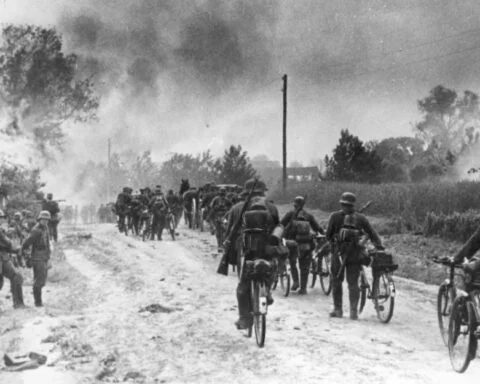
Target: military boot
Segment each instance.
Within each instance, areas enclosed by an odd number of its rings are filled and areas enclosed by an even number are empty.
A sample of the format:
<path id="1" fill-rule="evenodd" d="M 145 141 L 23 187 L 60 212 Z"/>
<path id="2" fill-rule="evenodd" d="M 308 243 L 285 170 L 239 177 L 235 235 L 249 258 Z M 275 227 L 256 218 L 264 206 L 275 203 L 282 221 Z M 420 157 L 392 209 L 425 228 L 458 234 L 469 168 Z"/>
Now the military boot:
<path id="1" fill-rule="evenodd" d="M 23 299 L 23 292 L 22 285 L 18 284 L 13 284 L 12 287 L 11 292 L 12 290 L 13 307 L 16 309 L 23 308 L 25 307 Z"/>
<path id="2" fill-rule="evenodd" d="M 291 288 L 291 291 L 296 291 L 299 287 L 299 279 L 298 272 L 296 266 L 292 266 L 291 271 L 292 278 L 293 282 L 293 284 Z"/>
<path id="3" fill-rule="evenodd" d="M 37 307 L 41 307 L 43 306 L 42 299 L 41 288 L 34 288 L 33 290 L 33 294 L 36 308 Z"/>
<path id="4" fill-rule="evenodd" d="M 301 295 L 303 295 L 307 294 L 307 288 L 308 272 L 309 274 L 308 270 L 303 270 L 301 271 L 300 282 L 300 289 L 298 293 Z"/>

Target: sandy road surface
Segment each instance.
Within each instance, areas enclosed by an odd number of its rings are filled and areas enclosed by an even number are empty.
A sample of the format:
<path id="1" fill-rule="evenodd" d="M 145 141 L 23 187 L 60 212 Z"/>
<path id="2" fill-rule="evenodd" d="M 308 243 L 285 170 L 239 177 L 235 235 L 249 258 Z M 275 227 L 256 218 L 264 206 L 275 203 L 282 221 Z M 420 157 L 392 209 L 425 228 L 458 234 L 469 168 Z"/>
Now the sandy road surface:
<path id="1" fill-rule="evenodd" d="M 97 382 L 94 377 L 103 371 L 103 382 L 121 382 L 129 378 L 130 382 L 155 383 L 276 383 L 280 382 L 423 383 L 470 383 L 479 379 L 480 364 L 475 360 L 466 374 L 458 375 L 451 370 L 447 352 L 438 334 L 434 307 L 435 287 L 397 280 L 397 304 L 392 322 L 386 326 L 377 321 L 371 302 L 358 322 L 327 318 L 331 300 L 316 287 L 306 296 L 275 297 L 276 303 L 269 308 L 266 346 L 262 349 L 232 326 L 237 314 L 235 296 L 236 276 L 223 277 L 215 274 L 217 261 L 213 236 L 182 229 L 177 241 L 145 242 L 118 234 L 111 225 L 85 227 L 82 231 L 93 232 L 93 239 L 74 239 L 72 230 L 66 230 L 63 244 L 57 251 L 61 260 L 58 264 L 66 278 L 57 283 L 50 283 L 45 300 L 48 305 L 43 309 L 30 308 L 21 312 L 10 310 L 5 288 L 1 294 L 0 347 L 10 352 L 40 351 L 48 354 L 51 365 L 27 372 L 15 373 L 0 371 L 0 383 L 84 383 Z M 160 313 L 138 312 L 148 304 L 161 304 Z M 31 305 L 31 295 L 26 287 L 27 305 Z"/>

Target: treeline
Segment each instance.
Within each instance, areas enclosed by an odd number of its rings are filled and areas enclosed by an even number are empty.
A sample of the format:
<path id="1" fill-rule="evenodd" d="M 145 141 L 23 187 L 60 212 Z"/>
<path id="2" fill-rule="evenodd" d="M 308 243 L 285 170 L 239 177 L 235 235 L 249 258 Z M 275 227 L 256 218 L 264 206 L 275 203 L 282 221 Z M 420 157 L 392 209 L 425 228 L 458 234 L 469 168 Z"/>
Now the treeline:
<path id="1" fill-rule="evenodd" d="M 131 151 L 112 155 L 110 163 L 110 172 L 107 164 L 90 161 L 84 164 L 77 174 L 75 186 L 76 190 L 83 191 L 88 195 L 97 198 L 102 201 L 107 201 L 107 191 L 110 190 L 111 196 L 121 190 L 125 185 L 136 189 L 148 186 L 152 187 L 159 184 L 165 189 L 170 188 L 178 191 L 181 179 L 189 179 L 190 185 L 198 187 L 210 182 L 242 185 L 249 179 L 256 175 L 256 171 L 251 164 L 247 152 L 239 145 L 231 145 L 224 153 L 222 157 L 216 158 L 208 151 L 196 155 L 176 153 L 162 163 L 153 161 L 151 151 L 146 151 L 140 156 Z"/>
<path id="2" fill-rule="evenodd" d="M 414 126 L 414 137 L 392 137 L 379 142 L 375 141 L 363 142 L 347 130 L 342 130 L 338 144 L 334 149 L 332 155 L 325 157 L 325 171 L 323 175 L 324 180 L 374 183 L 389 182 L 421 182 L 429 180 L 437 180 L 447 177 L 454 178 L 465 177 L 468 170 L 463 169 L 462 163 L 468 164 L 468 159 L 474 161 L 480 147 L 480 110 L 478 94 L 467 90 L 461 96 L 455 91 L 439 85 L 432 89 L 426 97 L 418 101 L 417 105 L 422 117 Z"/>

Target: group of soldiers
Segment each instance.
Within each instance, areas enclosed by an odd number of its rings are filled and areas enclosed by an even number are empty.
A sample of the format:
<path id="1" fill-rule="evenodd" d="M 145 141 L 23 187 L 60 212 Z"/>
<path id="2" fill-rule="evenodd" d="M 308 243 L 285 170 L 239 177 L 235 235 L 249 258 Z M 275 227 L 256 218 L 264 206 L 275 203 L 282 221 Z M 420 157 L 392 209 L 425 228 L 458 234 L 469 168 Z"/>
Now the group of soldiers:
<path id="1" fill-rule="evenodd" d="M 23 295 L 23 277 L 17 268 L 33 268 L 33 294 L 35 306 L 39 307 L 43 306 L 42 289 L 45 286 L 50 265 L 51 248 L 50 241 L 58 242 L 58 227 L 60 210 L 57 201 L 53 200 L 53 195 L 49 193 L 46 199 L 42 201 L 42 209 L 36 217 L 32 211 L 27 210 L 17 211 L 7 215 L 4 210 L 0 209 L 0 290 L 3 286 L 5 277 L 10 280 L 11 293 L 14 309 L 25 307 Z"/>
<path id="2" fill-rule="evenodd" d="M 345 239 L 354 238 L 359 239 L 361 234 L 367 235 L 377 249 L 384 250 L 381 240 L 365 216 L 355 211 L 356 197 L 353 193 L 345 192 L 341 197 L 339 202 L 341 209 L 331 215 L 326 230 L 322 228 L 313 215 L 305 210 L 305 198 L 299 195 L 294 199 L 292 209 L 281 218 L 274 202 L 265 198 L 266 186 L 262 180 L 248 180 L 242 190 L 229 195 L 226 188 L 210 189 L 199 202 L 204 211 L 203 219 L 209 222 L 216 235 L 219 250 L 228 252 L 225 256 L 231 265 L 235 265 L 238 271 L 242 271 L 242 264 L 249 259 L 261 258 L 278 259 L 286 256 L 289 260 L 293 283 L 291 289 L 301 295 L 307 294 L 307 283 L 314 247 L 314 237 L 320 235 L 325 236 L 331 245 L 333 285 L 333 308 L 330 317 L 343 317 L 343 297 L 342 284 L 346 276 L 349 291 L 350 311 L 350 318 L 354 320 L 358 319 L 358 305 L 360 290 L 358 283 L 362 263 L 361 259 L 363 252 L 359 244 Z M 239 330 L 248 328 L 251 321 L 251 315 L 249 307 L 250 284 L 248 274 L 241 272 L 236 292 L 239 312 L 239 317 L 235 324 Z M 267 298 L 269 305 L 274 302 L 269 290 Z M 341 254 L 348 253 L 348 258 L 342 259 Z M 253 226 L 249 232 L 249 224 Z"/>
<path id="3" fill-rule="evenodd" d="M 149 226 L 152 240 L 162 240 L 163 231 L 166 225 L 167 214 L 172 214 L 175 218 L 175 228 L 183 212 L 180 196 L 170 189 L 165 196 L 160 185 L 157 185 L 153 191 L 148 187 L 139 190 L 138 192 L 134 193 L 132 188 L 128 187 L 124 187 L 122 191 L 118 196 L 114 207 L 118 220 L 118 227 L 120 232 L 132 231 L 139 236 L 142 228 Z"/>

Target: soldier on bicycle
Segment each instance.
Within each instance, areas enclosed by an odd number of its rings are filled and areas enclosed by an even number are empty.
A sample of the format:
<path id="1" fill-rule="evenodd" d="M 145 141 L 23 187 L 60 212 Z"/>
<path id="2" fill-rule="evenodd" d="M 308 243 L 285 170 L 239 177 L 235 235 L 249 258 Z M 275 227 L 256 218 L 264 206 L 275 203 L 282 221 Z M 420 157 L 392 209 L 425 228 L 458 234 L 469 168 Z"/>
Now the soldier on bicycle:
<path id="1" fill-rule="evenodd" d="M 255 180 L 250 180 L 246 182 L 245 189 L 251 192 L 251 198 L 246 213 L 252 212 L 252 216 L 258 215 L 258 220 L 259 224 L 264 226 L 264 233 L 269 235 L 279 223 L 279 215 L 276 206 L 265 198 L 266 184 L 262 181 L 258 180 L 255 185 Z M 250 281 L 246 273 L 243 270 L 237 288 L 237 298 L 239 314 L 239 318 L 235 323 L 237 329 L 247 329 L 252 321 L 249 305 L 250 301 L 249 297 L 250 293 Z M 251 253 L 246 243 L 250 243 L 249 239 L 243 239 L 248 241 L 242 241 L 242 231 L 245 229 L 245 221 L 241 228 L 237 229 L 237 233 L 233 233 L 229 240 L 233 243 L 234 255 L 237 259 L 237 264 L 240 270 L 244 269 L 240 264 L 242 259 L 241 256 L 244 255 L 246 259 L 254 256 L 251 255 L 259 254 L 266 258 L 266 253 L 264 249 L 260 249 L 258 253 Z M 235 230 L 234 225 L 240 218 L 245 202 L 238 202 L 230 211 L 226 232 L 228 237 L 233 230 Z M 267 300 L 268 305 L 273 304 L 273 299 L 269 290 Z M 265 240 L 264 244 L 264 248 L 267 244 Z"/>
<path id="2" fill-rule="evenodd" d="M 305 199 L 301 196 L 297 196 L 294 200 L 293 207 L 294 209 L 287 213 L 282 219 L 280 223 L 285 229 L 284 237 L 287 241 L 287 245 L 289 249 L 289 258 L 293 283 L 291 290 L 294 291 L 299 288 L 299 276 L 297 268 L 297 258 L 299 259 L 300 275 L 300 289 L 299 294 L 303 295 L 307 293 L 306 287 L 312 256 L 313 242 L 313 238 L 311 234 L 312 230 L 317 233 L 324 234 L 324 232 L 315 218 L 304 209 Z"/>
<path id="3" fill-rule="evenodd" d="M 380 250 L 384 249 L 378 235 L 372 227 L 365 216 L 355 211 L 356 196 L 352 193 L 346 192 L 342 194 L 340 201 L 341 209 L 330 216 L 326 233 L 326 237 L 332 243 L 333 304 L 334 308 L 329 317 L 343 317 L 343 290 L 342 286 L 346 270 L 346 277 L 349 291 L 350 311 L 350 317 L 353 321 L 358 319 L 358 303 L 360 294 L 360 290 L 358 281 L 360 272 L 362 267 L 362 260 L 363 250 L 359 242 L 360 237 L 363 233 L 367 234 L 374 246 Z"/>
<path id="4" fill-rule="evenodd" d="M 480 226 L 477 230 L 469 239 L 455 256 L 453 260 L 455 264 L 459 264 L 463 263 L 464 259 L 468 259 L 469 263 L 465 265 L 465 268 L 471 272 L 472 274 L 476 272 L 480 271 L 480 255 L 475 256 L 476 252 L 480 249 Z"/>

